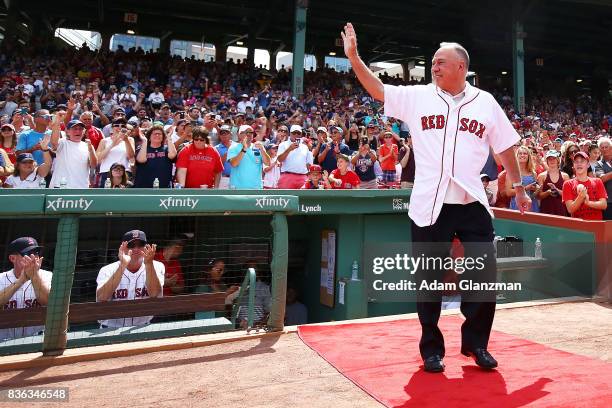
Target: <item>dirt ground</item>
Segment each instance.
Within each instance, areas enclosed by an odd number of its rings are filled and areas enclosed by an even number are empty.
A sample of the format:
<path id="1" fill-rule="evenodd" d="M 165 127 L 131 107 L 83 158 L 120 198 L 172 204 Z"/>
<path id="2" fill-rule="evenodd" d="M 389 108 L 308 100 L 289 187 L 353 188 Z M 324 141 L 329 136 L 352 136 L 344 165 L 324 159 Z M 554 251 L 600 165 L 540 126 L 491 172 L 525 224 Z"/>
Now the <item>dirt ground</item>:
<path id="1" fill-rule="evenodd" d="M 282 407 L 337 408 L 381 407 L 378 403 L 345 378 L 300 341 L 296 333 L 176 351 L 162 352 L 54 367 L 0 373 L 0 388 L 35 386 L 67 386 L 70 390 L 70 403 L 13 404 L 12 407 L 125 407 L 129 406 L 150 407 Z M 494 329 L 509 333 L 567 351 L 612 362 L 612 305 L 584 302 L 501 310 L 497 312 Z"/>

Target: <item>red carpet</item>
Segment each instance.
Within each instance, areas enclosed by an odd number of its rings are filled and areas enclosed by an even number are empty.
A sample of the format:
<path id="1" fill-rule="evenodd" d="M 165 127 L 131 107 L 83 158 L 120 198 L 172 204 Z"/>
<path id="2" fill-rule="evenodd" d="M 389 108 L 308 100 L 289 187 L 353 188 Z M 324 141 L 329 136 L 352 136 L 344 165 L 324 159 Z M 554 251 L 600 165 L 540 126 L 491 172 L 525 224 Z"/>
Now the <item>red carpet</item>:
<path id="1" fill-rule="evenodd" d="M 364 323 L 329 326 L 300 326 L 298 332 L 301 339 L 346 377 L 387 407 L 491 407 L 495 408 L 518 407 L 599 407 L 612 408 L 612 364 L 553 349 L 546 346 L 499 332 L 492 333 L 489 349 L 501 365 L 497 371 L 483 372 L 471 360 L 459 354 L 461 318 L 452 316 L 441 318 L 440 327 L 445 335 L 446 349 L 446 371 L 442 374 L 424 373 L 418 349 L 420 326 L 417 319 L 378 323 Z"/>

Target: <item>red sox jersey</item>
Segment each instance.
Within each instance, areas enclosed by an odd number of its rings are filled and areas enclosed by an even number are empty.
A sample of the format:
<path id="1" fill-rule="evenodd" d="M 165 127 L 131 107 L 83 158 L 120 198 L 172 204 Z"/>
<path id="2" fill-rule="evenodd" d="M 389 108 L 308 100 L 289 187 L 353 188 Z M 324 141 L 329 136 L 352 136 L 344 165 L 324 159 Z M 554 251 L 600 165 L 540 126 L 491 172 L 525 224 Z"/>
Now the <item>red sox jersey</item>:
<path id="1" fill-rule="evenodd" d="M 123 272 L 121 280 L 119 284 L 113 293 L 111 301 L 119 301 L 140 299 L 144 299 L 149 297 L 148 291 L 145 284 L 146 278 L 146 269 L 143 261 L 138 271 L 133 273 L 126 269 Z M 112 319 L 104 320 L 99 321 L 101 325 L 113 328 L 148 324 L 154 316 L 138 316 L 140 317 Z M 118 261 L 101 268 L 97 278 L 97 289 L 104 285 L 113 275 L 119 266 L 119 261 Z M 163 263 L 157 261 L 153 261 L 153 265 L 161 286 L 164 286 L 165 267 Z M 163 291 L 159 296 L 163 297 Z"/>
<path id="2" fill-rule="evenodd" d="M 384 85 L 384 103 L 385 115 L 397 118 L 408 124 L 412 138 L 416 169 L 414 185 L 409 206 L 409 217 L 420 227 L 433 225 L 439 216 L 449 184 L 453 182 L 482 204 L 493 217 L 480 177 L 480 173 L 485 164 L 491 147 L 495 153 L 500 153 L 517 143 L 521 139 L 492 95 L 471 85 L 466 82 L 465 95 L 460 103 L 455 103 L 451 96 L 434 85 L 400 86 Z"/>
<path id="3" fill-rule="evenodd" d="M 6 304 L 1 306 L 5 309 L 17 309 L 38 307 L 42 306 L 37 301 L 35 292 L 31 280 L 27 280 L 14 294 Z M 44 330 L 44 326 L 29 326 L 25 327 L 0 329 L 0 340 L 5 339 L 9 339 L 35 335 Z M 11 270 L 0 274 L 0 292 L 18 280 L 12 268 Z M 49 288 L 51 287 L 52 273 L 40 268 L 39 272 L 41 279 Z"/>

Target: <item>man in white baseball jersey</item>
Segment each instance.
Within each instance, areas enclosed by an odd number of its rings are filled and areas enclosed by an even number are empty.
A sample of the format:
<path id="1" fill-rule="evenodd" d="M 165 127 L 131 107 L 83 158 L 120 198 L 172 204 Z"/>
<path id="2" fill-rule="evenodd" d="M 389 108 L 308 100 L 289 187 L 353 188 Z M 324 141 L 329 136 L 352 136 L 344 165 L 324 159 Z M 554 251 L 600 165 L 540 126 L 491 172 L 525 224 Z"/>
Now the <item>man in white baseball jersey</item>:
<path id="1" fill-rule="evenodd" d="M 139 230 L 127 231 L 123 236 L 118 255 L 118 261 L 101 268 L 97 278 L 97 285 L 96 298 L 97 302 L 143 299 L 150 297 L 163 297 L 162 289 L 164 282 L 165 268 L 163 263 L 154 260 L 156 245 L 148 245 L 145 233 Z M 140 316 L 129 318 L 110 319 L 99 321 L 102 328 L 108 327 L 113 328 L 148 324 L 154 316 Z"/>
<path id="2" fill-rule="evenodd" d="M 47 305 L 52 277 L 52 273 L 41 268 L 43 258 L 40 255 L 40 248 L 36 240 L 30 237 L 21 237 L 11 242 L 8 247 L 9 259 L 13 265 L 13 269 L 0 274 L 0 305 L 5 309 L 15 309 L 39 307 Z M 14 328 L 0 329 L 0 340 L 35 335 L 44 330 L 44 326 L 29 326 Z"/>
<path id="3" fill-rule="evenodd" d="M 507 179 L 517 191 L 516 200 L 522 213 L 531 204 L 522 186 L 513 146 L 520 138 L 491 94 L 471 86 L 466 80 L 470 60 L 467 51 L 457 43 L 442 43 L 432 60 L 432 83 L 427 85 L 407 86 L 384 85 L 364 63 L 358 55 L 356 34 L 352 25 L 347 23 L 342 34 L 345 52 L 357 77 L 366 90 L 377 100 L 384 101 L 385 115 L 397 118 L 408 124 L 414 148 L 416 173 L 409 209 L 411 225 L 413 255 L 439 259 L 449 257 L 450 243 L 457 236 L 465 246 L 465 258 L 484 259 L 482 271 L 472 270 L 461 275 L 461 279 L 467 278 L 482 282 L 495 282 L 496 268 L 493 240 L 492 213 L 479 175 L 487 159 L 490 147 L 498 154 L 507 173 Z M 462 353 L 474 358 L 476 364 L 485 369 L 495 368 L 498 362 L 486 351 L 495 310 L 495 292 L 463 291 L 461 310 L 467 319 L 462 327 Z M 443 358 L 445 352 L 443 336 L 438 327 L 441 305 L 441 293 L 437 290 L 422 290 L 417 293 L 417 309 L 422 329 L 422 337 L 419 345 L 426 372 L 440 372 L 444 370 Z M 421 267 L 416 274 L 418 288 L 422 289 L 421 283 L 442 282 L 444 271 L 440 266 L 426 270 Z"/>

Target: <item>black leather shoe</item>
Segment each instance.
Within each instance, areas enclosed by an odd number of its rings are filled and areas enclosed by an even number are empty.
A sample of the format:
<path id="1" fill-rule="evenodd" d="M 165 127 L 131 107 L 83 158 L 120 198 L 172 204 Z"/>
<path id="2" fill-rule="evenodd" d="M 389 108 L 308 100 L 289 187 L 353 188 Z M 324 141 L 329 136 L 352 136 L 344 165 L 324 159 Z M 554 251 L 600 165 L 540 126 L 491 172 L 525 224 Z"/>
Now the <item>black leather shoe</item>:
<path id="1" fill-rule="evenodd" d="M 434 355 L 429 357 L 424 360 L 424 368 L 426 372 L 436 373 L 443 372 L 445 367 L 441 356 L 439 355 Z"/>
<path id="2" fill-rule="evenodd" d="M 497 367 L 498 363 L 493 357 L 486 349 L 482 348 L 477 348 L 473 350 L 462 350 L 461 353 L 466 356 L 472 357 L 477 365 L 482 368 L 487 369 L 492 369 Z"/>

